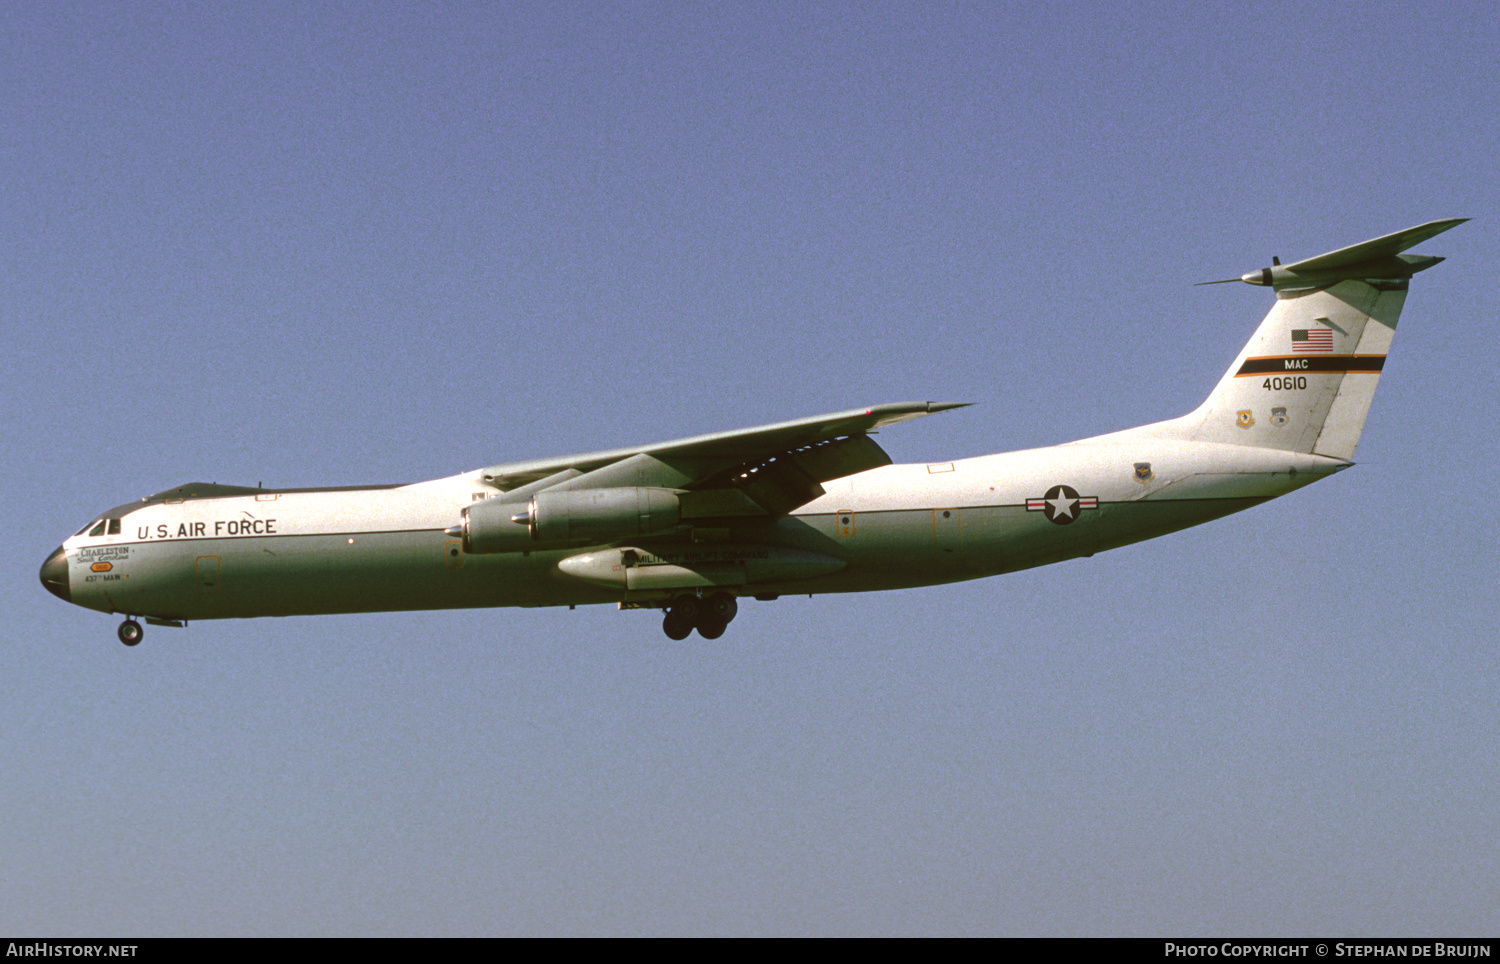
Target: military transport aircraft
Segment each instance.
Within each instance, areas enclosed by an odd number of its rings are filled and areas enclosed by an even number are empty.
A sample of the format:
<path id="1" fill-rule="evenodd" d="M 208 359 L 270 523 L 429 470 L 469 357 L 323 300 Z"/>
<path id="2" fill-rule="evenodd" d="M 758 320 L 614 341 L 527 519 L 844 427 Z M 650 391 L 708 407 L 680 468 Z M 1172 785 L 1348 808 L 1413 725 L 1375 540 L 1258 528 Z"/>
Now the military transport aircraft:
<path id="1" fill-rule="evenodd" d="M 662 609 L 667 636 L 719 638 L 744 598 L 893 589 L 985 577 L 1078 557 L 1172 532 L 1251 507 L 1349 467 L 1413 275 L 1443 259 L 1402 253 L 1467 219 L 1432 222 L 1294 263 L 1273 265 L 1235 279 L 1273 289 L 1277 303 L 1204 403 L 1183 417 L 1053 447 L 929 464 L 896 465 L 870 436 L 878 429 L 962 405 L 927 402 L 896 403 L 664 443 L 502 465 L 417 484 L 359 488 L 269 489 L 198 483 L 183 485 L 110 510 L 81 528 L 48 557 L 39 576 L 50 593 L 82 607 L 127 615 L 117 634 L 127 646 L 142 640 L 141 623 L 181 627 L 187 620 L 471 607 L 618 604 L 621 609 Z"/>

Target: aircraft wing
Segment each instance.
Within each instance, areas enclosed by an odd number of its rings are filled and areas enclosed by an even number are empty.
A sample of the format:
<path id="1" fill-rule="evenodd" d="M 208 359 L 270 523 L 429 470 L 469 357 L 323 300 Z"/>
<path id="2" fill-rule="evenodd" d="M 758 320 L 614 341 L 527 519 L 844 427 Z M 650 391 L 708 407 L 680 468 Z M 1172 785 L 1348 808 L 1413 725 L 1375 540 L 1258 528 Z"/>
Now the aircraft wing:
<path id="1" fill-rule="evenodd" d="M 969 403 L 903 402 L 822 415 L 760 427 L 703 435 L 686 439 L 557 458 L 496 465 L 481 471 L 483 481 L 501 490 L 504 501 L 520 501 L 543 489 L 577 489 L 642 486 L 687 490 L 682 497 L 685 517 L 780 515 L 823 494 L 820 483 L 891 463 L 891 459 L 868 435 L 881 427 L 964 406 Z"/>

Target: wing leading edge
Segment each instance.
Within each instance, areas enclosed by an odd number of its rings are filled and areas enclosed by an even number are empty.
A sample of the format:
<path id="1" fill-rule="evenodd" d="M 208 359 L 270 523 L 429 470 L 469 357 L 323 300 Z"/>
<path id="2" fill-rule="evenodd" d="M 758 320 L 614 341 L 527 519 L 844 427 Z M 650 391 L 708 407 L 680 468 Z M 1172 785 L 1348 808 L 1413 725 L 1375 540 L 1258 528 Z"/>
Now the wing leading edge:
<path id="1" fill-rule="evenodd" d="M 780 515 L 823 494 L 820 483 L 892 462 L 868 434 L 883 427 L 964 406 L 970 403 L 902 402 L 811 417 L 765 426 L 703 435 L 684 439 L 557 458 L 497 465 L 481 470 L 482 481 L 500 490 L 502 502 L 520 501 L 543 489 L 551 491 L 639 486 L 685 489 L 684 516 Z"/>

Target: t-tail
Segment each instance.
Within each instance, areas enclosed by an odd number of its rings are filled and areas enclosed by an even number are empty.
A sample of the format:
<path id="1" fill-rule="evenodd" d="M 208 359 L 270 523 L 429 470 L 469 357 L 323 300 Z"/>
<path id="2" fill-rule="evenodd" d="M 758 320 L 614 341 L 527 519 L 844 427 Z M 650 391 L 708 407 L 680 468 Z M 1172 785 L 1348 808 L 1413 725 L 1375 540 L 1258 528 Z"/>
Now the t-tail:
<path id="1" fill-rule="evenodd" d="M 1305 453 L 1351 461 L 1394 335 L 1412 276 L 1444 259 L 1402 252 L 1467 220 L 1452 219 L 1435 221 L 1287 265 L 1275 264 L 1232 280 L 1273 288 L 1278 301 L 1205 402 L 1191 414 L 1147 428 L 1154 435 Z"/>

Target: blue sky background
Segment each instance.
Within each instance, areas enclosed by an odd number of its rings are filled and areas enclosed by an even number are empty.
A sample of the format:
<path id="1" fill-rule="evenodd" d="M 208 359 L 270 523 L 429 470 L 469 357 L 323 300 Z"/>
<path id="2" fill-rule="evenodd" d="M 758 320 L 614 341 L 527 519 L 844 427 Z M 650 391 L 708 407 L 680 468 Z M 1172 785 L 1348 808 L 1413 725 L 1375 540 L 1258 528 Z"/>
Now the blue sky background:
<path id="1" fill-rule="evenodd" d="M 3 379 L 4 664 L 0 695 L 0 932 L 39 934 L 799 934 L 1494 935 L 1500 927 L 1500 730 L 1495 477 L 1500 75 L 1493 8 L 1477 4 L 549 4 L 7 4 L 0 16 L 0 374 Z M 115 642 L 114 619 L 63 605 L 36 582 L 47 552 L 100 510 L 191 479 L 276 486 L 415 481 L 516 459 L 594 450 L 917 397 L 979 404 L 881 433 L 897 461 L 933 461 L 1059 442 L 1184 413 L 1204 397 L 1272 303 L 1263 289 L 1193 285 L 1455 215 L 1476 220 L 1419 247 L 1450 260 L 1416 279 L 1354 470 L 1247 513 L 1160 540 L 1002 579 L 906 592 L 747 603 L 723 640 L 669 643 L 653 615 L 605 608 L 342 616 L 152 628 L 136 651 Z"/>

